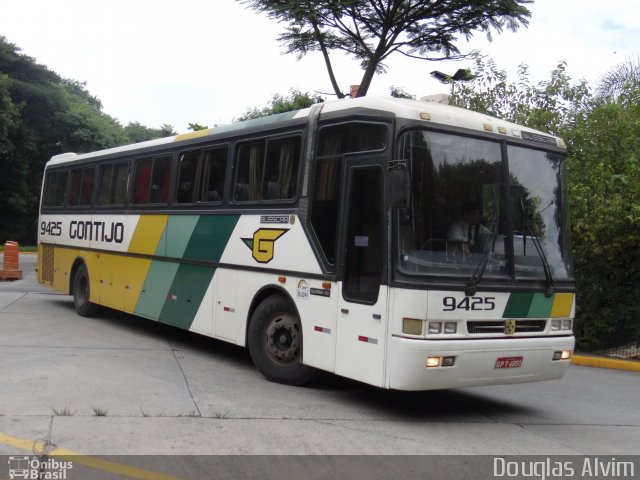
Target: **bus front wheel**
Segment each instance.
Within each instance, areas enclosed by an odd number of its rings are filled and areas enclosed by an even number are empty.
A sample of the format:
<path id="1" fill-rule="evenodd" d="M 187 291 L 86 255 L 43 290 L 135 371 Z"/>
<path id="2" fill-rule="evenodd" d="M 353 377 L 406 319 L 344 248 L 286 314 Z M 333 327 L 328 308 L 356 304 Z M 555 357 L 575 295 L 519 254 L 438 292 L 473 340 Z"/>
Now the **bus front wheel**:
<path id="1" fill-rule="evenodd" d="M 302 363 L 302 330 L 300 320 L 287 299 L 281 295 L 272 295 L 262 302 L 257 308 L 251 318 L 248 335 L 248 347 L 253 363 L 257 368 L 268 380 L 289 385 L 301 385 L 309 381 L 316 372 L 315 368 L 307 366 Z"/>
<path id="2" fill-rule="evenodd" d="M 85 264 L 81 264 L 75 274 L 73 281 L 73 301 L 76 312 L 81 316 L 88 317 L 94 315 L 97 307 L 90 302 L 90 286 L 89 275 Z"/>

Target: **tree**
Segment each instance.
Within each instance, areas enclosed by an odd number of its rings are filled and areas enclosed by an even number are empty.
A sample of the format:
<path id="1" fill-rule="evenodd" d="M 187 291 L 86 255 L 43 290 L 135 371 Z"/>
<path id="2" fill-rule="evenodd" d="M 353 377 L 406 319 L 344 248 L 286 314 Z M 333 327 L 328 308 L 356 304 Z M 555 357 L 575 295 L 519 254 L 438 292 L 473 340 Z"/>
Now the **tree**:
<path id="1" fill-rule="evenodd" d="M 44 66 L 36 63 L 34 59 L 21 53 L 17 46 L 8 42 L 0 35 L 0 173 L 0 242 L 10 239 L 25 243 L 35 244 L 38 202 L 45 163 L 54 155 L 71 151 L 80 153 L 122 145 L 131 141 L 120 123 L 103 112 L 100 100 L 90 94 L 81 82 L 64 79 Z"/>
<path id="2" fill-rule="evenodd" d="M 571 204 L 573 247 L 578 294 L 578 313 L 576 327 L 580 346 L 595 349 L 621 346 L 623 341 L 640 343 L 640 201 L 640 88 L 640 84 L 631 77 L 621 82 L 622 88 L 612 88 L 611 78 L 619 78 L 620 70 L 627 68 L 629 64 L 616 67 L 606 74 L 596 90 L 599 94 L 593 100 L 588 111 L 580 117 L 566 137 L 570 152 L 569 165 L 569 192 Z"/>
<path id="3" fill-rule="evenodd" d="M 416 99 L 416 97 L 414 94 L 408 93 L 405 89 L 401 87 L 392 86 L 389 88 L 390 92 L 390 96 L 395 98 Z"/>
<path id="4" fill-rule="evenodd" d="M 578 116 L 587 110 L 592 95 L 586 81 L 573 82 L 568 75 L 566 62 L 562 62 L 551 72 L 550 79 L 533 85 L 529 78 L 528 66 L 523 64 L 518 67 L 517 81 L 510 82 L 505 71 L 498 69 L 493 60 L 477 55 L 471 82 L 454 82 L 451 104 L 483 113 L 561 136 L 574 124 Z"/>
<path id="5" fill-rule="evenodd" d="M 139 122 L 135 121 L 130 123 L 124 127 L 124 132 L 127 136 L 130 143 L 137 143 L 141 142 L 160 138 L 160 130 L 147 127 Z"/>
<path id="6" fill-rule="evenodd" d="M 8 75 L 0 74 L 0 166 L 2 170 L 0 177 L 0 234 L 0 242 L 4 243 L 7 240 L 16 240 L 24 237 L 26 232 L 20 219 L 29 213 L 29 205 L 34 199 L 29 187 L 29 169 L 27 163 L 16 158 L 16 147 L 17 135 L 21 119 L 19 108 L 13 103 L 10 93 L 10 79 Z"/>
<path id="7" fill-rule="evenodd" d="M 169 124 L 165 123 L 163 124 L 162 124 L 159 130 L 160 137 L 165 138 L 163 137 L 168 137 L 172 136 L 177 135 L 177 132 L 175 132 L 174 127 Z"/>
<path id="8" fill-rule="evenodd" d="M 189 123 L 188 128 L 189 130 L 196 131 L 207 130 L 209 127 L 205 125 L 202 125 L 198 123 Z"/>
<path id="9" fill-rule="evenodd" d="M 304 93 L 296 89 L 291 89 L 288 96 L 283 96 L 275 93 L 269 103 L 269 105 L 260 109 L 256 107 L 249 109 L 241 116 L 233 121 L 241 121 L 253 119 L 275 114 L 307 108 L 314 104 L 324 102 L 323 98 L 317 95 L 312 95 L 308 92 Z"/>
<path id="10" fill-rule="evenodd" d="M 639 101 L 638 94 L 640 91 L 640 58 L 630 59 L 616 66 L 606 73 L 600 80 L 597 90 L 598 95 L 606 100 L 632 100 Z"/>
<path id="11" fill-rule="evenodd" d="M 329 54 L 333 50 L 344 52 L 359 61 L 363 70 L 358 96 L 366 96 L 375 74 L 386 71 L 385 62 L 390 55 L 397 53 L 413 58 L 427 60 L 461 59 L 466 57 L 455 44 L 460 36 L 468 39 L 476 32 L 484 32 L 490 40 L 492 31 L 500 33 L 506 28 L 512 31 L 527 25 L 530 12 L 526 7 L 533 0 L 477 0 L 473 1 L 451 0 L 432 1 L 380 0 L 239 0 L 251 8 L 287 25 L 286 31 L 277 38 L 285 45 L 287 53 L 294 53 L 300 58 L 312 51 L 321 51 L 335 94 L 340 98 L 344 97 L 334 73 Z"/>

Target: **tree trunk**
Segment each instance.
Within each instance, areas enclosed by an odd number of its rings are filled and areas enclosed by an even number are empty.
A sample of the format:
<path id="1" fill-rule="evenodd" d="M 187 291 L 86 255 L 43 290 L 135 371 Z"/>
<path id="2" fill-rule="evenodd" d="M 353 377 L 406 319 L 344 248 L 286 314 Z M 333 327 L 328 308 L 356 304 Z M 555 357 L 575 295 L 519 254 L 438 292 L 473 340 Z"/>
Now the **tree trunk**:
<path id="1" fill-rule="evenodd" d="M 334 91 L 339 99 L 343 99 L 345 95 L 341 91 L 339 87 L 334 73 L 332 67 L 328 52 L 326 48 L 322 39 L 321 33 L 316 23 L 313 21 L 313 26 L 315 34 L 323 56 L 330 79 Z"/>
<path id="2" fill-rule="evenodd" d="M 360 88 L 357 96 L 360 97 L 366 96 L 367 93 L 372 81 L 375 74 L 377 62 L 371 61 L 365 70 L 362 78 L 360 84 Z"/>

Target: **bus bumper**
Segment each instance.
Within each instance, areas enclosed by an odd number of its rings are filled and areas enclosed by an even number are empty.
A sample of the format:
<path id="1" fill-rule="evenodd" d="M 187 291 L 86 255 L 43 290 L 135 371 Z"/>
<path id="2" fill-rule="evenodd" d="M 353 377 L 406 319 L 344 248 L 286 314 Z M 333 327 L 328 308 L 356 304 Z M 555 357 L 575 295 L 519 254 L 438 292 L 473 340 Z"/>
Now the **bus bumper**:
<path id="1" fill-rule="evenodd" d="M 436 341 L 392 337 L 390 342 L 387 384 L 389 388 L 399 390 L 428 390 L 487 385 L 525 383 L 562 378 L 568 368 L 571 360 L 553 360 L 554 352 L 565 351 L 573 352 L 575 341 L 573 336 L 532 338 L 442 340 Z M 454 357 L 452 366 L 426 367 L 428 357 Z M 521 364 L 508 368 L 497 368 L 498 362 L 501 366 Z M 504 359 L 518 359 L 522 361 L 510 362 Z"/>

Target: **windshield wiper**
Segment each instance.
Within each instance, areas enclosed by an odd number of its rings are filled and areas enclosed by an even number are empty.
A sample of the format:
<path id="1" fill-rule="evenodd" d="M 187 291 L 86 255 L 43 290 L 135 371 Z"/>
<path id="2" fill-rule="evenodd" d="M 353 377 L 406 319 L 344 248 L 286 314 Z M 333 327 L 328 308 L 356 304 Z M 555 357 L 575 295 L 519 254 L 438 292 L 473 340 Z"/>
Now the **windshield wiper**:
<path id="1" fill-rule="evenodd" d="M 545 253 L 540 242 L 539 238 L 533 234 L 533 230 L 529 221 L 525 221 L 525 228 L 524 237 L 526 240 L 527 232 L 530 232 L 532 242 L 541 260 L 545 276 L 546 283 L 545 296 L 550 298 L 554 291 L 554 283 L 550 267 Z"/>
<path id="2" fill-rule="evenodd" d="M 488 264 L 489 260 L 495 249 L 495 243 L 498 231 L 498 220 L 495 216 L 493 222 L 493 227 L 490 239 L 491 240 L 484 245 L 482 256 L 471 278 L 467 284 L 465 291 L 465 296 L 474 296 L 477 292 L 477 287 L 482 278 Z"/>
<path id="3" fill-rule="evenodd" d="M 527 234 L 529 231 L 532 242 L 542 262 L 546 283 L 545 296 L 550 297 L 554 291 L 554 283 L 549 264 L 539 239 L 534 233 L 528 213 L 528 203 L 525 203 L 521 197 L 520 201 L 524 220 L 523 251 L 526 256 L 526 242 Z M 553 202 L 549 203 L 542 211 L 549 207 Z"/>

